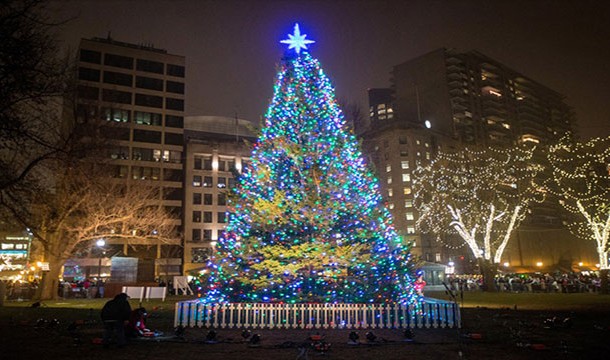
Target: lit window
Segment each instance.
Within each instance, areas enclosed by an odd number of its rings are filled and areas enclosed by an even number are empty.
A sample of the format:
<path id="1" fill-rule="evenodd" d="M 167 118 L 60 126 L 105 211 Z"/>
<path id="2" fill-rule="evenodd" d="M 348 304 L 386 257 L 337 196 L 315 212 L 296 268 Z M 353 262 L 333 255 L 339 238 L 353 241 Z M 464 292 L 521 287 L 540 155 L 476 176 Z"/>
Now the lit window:
<path id="1" fill-rule="evenodd" d="M 412 193 L 412 189 L 410 187 L 407 187 L 403 188 L 403 193 L 404 195 L 408 195 Z"/>
<path id="2" fill-rule="evenodd" d="M 416 144 L 419 145 L 421 144 L 421 142 L 418 138 L 418 140 L 416 140 Z"/>
<path id="3" fill-rule="evenodd" d="M 391 165 L 387 164 L 389 165 L 386 165 L 386 172 L 391 172 Z"/>
<path id="4" fill-rule="evenodd" d="M 414 216 L 413 212 L 408 212 L 405 214 L 406 220 L 408 220 L 410 221 L 414 220 Z"/>
<path id="5" fill-rule="evenodd" d="M 426 159 L 429 160 L 430 160 L 431 157 L 430 152 L 426 152 L 425 155 Z"/>
<path id="6" fill-rule="evenodd" d="M 388 206 L 389 209 L 394 209 L 394 203 L 389 203 Z"/>
<path id="7" fill-rule="evenodd" d="M 387 184 L 392 184 L 392 179 L 393 178 L 389 177 L 387 179 Z"/>
<path id="8" fill-rule="evenodd" d="M 409 162 L 405 160 L 404 160 L 402 161 L 401 162 L 401 168 L 404 169 L 409 169 Z"/>
<path id="9" fill-rule="evenodd" d="M 405 201 L 405 208 L 412 208 L 413 206 L 413 201 L 412 199 L 408 199 L 406 200 Z"/>
<path id="10" fill-rule="evenodd" d="M 408 173 L 403 173 L 402 176 L 402 181 L 405 182 L 409 182 L 411 181 L 410 174 Z"/>
<path id="11" fill-rule="evenodd" d="M 427 142 L 423 144 L 425 145 L 424 146 L 427 148 L 431 147 L 429 146 L 431 145 Z"/>
<path id="12" fill-rule="evenodd" d="M 506 123 L 503 123 L 502 126 L 507 129 L 510 129 L 510 125 Z"/>
<path id="13" fill-rule="evenodd" d="M 413 226 L 407 226 L 407 234 L 415 234 L 415 227 Z"/>
<path id="14" fill-rule="evenodd" d="M 197 176 L 193 176 L 193 186 L 196 187 L 201 187 L 202 185 L 202 178 L 203 177 L 195 175 Z"/>
<path id="15" fill-rule="evenodd" d="M 442 262 L 441 261 L 441 253 L 436 253 L 435 256 L 435 261 L 438 263 Z"/>
<path id="16" fill-rule="evenodd" d="M 391 197 L 393 196 L 393 189 L 388 189 L 388 196 Z"/>
<path id="17" fill-rule="evenodd" d="M 220 177 L 219 176 L 218 181 L 217 187 L 220 188 L 226 188 L 226 178 L 224 177 Z"/>

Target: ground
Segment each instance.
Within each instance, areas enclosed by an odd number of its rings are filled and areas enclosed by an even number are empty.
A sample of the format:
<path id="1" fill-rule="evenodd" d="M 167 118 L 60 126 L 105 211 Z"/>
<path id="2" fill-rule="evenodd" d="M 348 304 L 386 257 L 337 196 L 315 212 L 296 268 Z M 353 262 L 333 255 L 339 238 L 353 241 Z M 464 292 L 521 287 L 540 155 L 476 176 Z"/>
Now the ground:
<path id="1" fill-rule="evenodd" d="M 519 297 L 496 295 L 478 295 L 478 302 L 486 305 L 476 307 L 475 302 L 466 300 L 462 309 L 463 325 L 462 329 L 415 329 L 412 341 L 406 341 L 402 329 L 358 329 L 361 345 L 348 345 L 349 330 L 251 330 L 261 336 L 260 346 L 254 347 L 242 339 L 242 329 L 217 329 L 217 343 L 207 344 L 205 338 L 210 329 L 186 329 L 184 339 L 175 338 L 173 330 L 173 302 L 144 303 L 150 315 L 147 327 L 165 332 L 165 337 L 131 341 L 126 347 L 105 349 L 95 341 L 102 333 L 98 310 L 103 304 L 102 300 L 81 300 L 77 302 L 52 303 L 36 308 L 29 307 L 30 303 L 6 304 L 0 311 L 0 337 L 5 345 L 1 347 L 2 359 L 106 359 L 220 359 L 224 360 L 275 359 L 304 359 L 323 358 L 340 360 L 365 359 L 420 359 L 424 360 L 455 359 L 554 359 L 606 359 L 610 352 L 610 297 L 592 294 L 585 297 L 566 294 L 554 294 L 550 297 L 532 297 L 526 293 Z M 331 346 L 328 352 L 321 353 L 310 347 L 309 337 L 318 331 Z M 377 338 L 369 343 L 364 336 L 371 331 Z M 71 332 L 68 325 L 77 321 L 77 330 Z M 531 306 L 512 304 L 529 300 Z M 132 307 L 139 305 L 132 300 Z"/>

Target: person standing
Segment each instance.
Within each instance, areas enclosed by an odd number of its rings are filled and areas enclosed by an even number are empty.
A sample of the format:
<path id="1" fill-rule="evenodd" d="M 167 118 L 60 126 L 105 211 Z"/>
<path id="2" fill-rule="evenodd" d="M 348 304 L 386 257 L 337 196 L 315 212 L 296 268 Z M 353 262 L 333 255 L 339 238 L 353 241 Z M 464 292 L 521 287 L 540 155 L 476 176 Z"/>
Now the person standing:
<path id="1" fill-rule="evenodd" d="M 104 286 L 105 284 L 102 278 L 98 278 L 96 282 L 97 292 L 99 298 L 104 298 Z"/>
<path id="2" fill-rule="evenodd" d="M 104 326 L 103 343 L 104 347 L 108 348 L 114 334 L 117 345 L 122 348 L 126 343 L 124 326 L 129 323 L 131 312 L 131 307 L 128 301 L 128 295 L 124 293 L 120 293 L 106 303 L 102 309 L 101 316 Z"/>

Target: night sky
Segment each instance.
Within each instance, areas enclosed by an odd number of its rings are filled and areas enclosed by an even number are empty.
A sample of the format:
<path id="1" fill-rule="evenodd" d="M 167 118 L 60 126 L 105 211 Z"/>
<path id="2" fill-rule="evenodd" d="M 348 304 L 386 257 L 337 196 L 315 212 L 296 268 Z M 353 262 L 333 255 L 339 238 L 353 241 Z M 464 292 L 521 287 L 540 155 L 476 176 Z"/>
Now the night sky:
<path id="1" fill-rule="evenodd" d="M 297 21 L 303 33 L 317 42 L 310 46 L 311 54 L 320 60 L 340 99 L 359 104 L 367 110 L 367 88 L 390 86 L 390 72 L 393 66 L 441 47 L 454 48 L 462 51 L 477 50 L 567 97 L 567 103 L 574 107 L 582 137 L 610 136 L 610 1 L 561 1 L 479 0 L 409 1 L 230 1 L 81 1 L 56 1 L 51 4 L 49 16 L 59 19 L 75 18 L 64 25 L 59 35 L 67 48 L 76 49 L 80 38 L 107 37 L 108 33 L 117 41 L 150 44 L 174 54 L 187 56 L 187 115 L 206 115 L 237 116 L 257 122 L 265 111 L 272 92 L 276 67 L 286 47 L 278 42 L 286 38 Z"/>

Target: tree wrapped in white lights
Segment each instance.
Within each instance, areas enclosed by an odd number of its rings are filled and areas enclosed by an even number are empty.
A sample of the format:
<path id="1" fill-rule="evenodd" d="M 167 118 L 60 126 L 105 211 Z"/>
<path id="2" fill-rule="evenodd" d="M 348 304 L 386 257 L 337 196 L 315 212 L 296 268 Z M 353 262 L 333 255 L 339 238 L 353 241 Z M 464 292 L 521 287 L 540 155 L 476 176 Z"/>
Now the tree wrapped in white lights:
<path id="1" fill-rule="evenodd" d="M 439 238 L 448 237 L 456 237 L 467 245 L 478 262 L 488 291 L 494 291 L 493 280 L 504 251 L 514 230 L 518 228 L 532 203 L 543 201 L 545 196 L 537 180 L 537 176 L 544 167 L 533 162 L 533 148 L 519 148 L 511 149 L 486 148 L 479 150 L 466 149 L 453 153 L 440 153 L 429 165 L 418 168 L 414 173 L 415 205 L 419 211 L 418 228 L 424 233 L 435 235 Z"/>
<path id="2" fill-rule="evenodd" d="M 552 176 L 547 187 L 553 193 L 558 196 L 560 204 L 568 211 L 574 215 L 566 222 L 567 227 L 576 236 L 582 239 L 592 240 L 596 242 L 599 259 L 599 266 L 602 271 L 603 289 L 607 290 L 607 275 L 610 268 L 608 260 L 610 248 L 609 244 L 610 230 L 610 137 L 592 139 L 586 142 L 576 142 L 568 135 L 562 138 L 557 144 L 550 147 L 547 157 L 552 171 Z"/>

